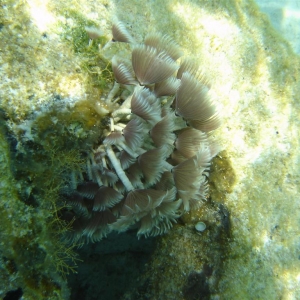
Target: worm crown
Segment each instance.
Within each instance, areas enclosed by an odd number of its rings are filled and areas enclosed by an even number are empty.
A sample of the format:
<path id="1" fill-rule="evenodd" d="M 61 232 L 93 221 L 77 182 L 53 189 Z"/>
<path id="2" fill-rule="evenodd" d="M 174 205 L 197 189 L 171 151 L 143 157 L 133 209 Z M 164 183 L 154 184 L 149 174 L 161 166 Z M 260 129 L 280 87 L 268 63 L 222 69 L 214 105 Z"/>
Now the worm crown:
<path id="1" fill-rule="evenodd" d="M 77 240 L 96 241 L 100 240 L 112 230 L 122 232 L 136 225 L 138 236 L 155 236 L 167 232 L 182 213 L 198 206 L 206 199 L 208 188 L 206 183 L 211 159 L 218 153 L 218 146 L 209 133 L 219 127 L 220 121 L 216 105 L 209 95 L 209 84 L 198 72 L 198 68 L 192 60 L 188 59 L 178 62 L 182 52 L 176 43 L 166 35 L 154 34 L 148 35 L 142 44 L 135 44 L 133 38 L 122 23 L 118 22 L 113 25 L 113 42 L 127 42 L 132 44 L 131 61 L 117 56 L 112 58 L 112 68 L 116 82 L 103 104 L 107 109 L 102 112 L 108 116 L 110 121 L 101 143 L 88 154 L 85 173 L 74 176 L 73 191 L 69 197 L 69 202 L 76 217 L 73 224 L 74 232 L 73 239 Z M 122 99 L 118 96 L 120 87 L 133 91 L 129 97 Z"/>

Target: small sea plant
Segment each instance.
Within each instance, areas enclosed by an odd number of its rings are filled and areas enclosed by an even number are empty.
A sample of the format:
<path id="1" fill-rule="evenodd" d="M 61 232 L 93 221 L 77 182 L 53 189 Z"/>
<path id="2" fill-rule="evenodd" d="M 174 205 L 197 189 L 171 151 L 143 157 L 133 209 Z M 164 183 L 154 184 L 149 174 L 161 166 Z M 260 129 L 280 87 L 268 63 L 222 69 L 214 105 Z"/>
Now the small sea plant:
<path id="1" fill-rule="evenodd" d="M 220 121 L 217 105 L 211 98 L 209 84 L 199 72 L 194 62 L 188 59 L 181 59 L 182 52 L 177 44 L 168 36 L 155 33 L 149 34 L 141 44 L 136 44 L 133 38 L 122 23 L 118 22 L 112 26 L 113 39 L 111 43 L 131 43 L 131 58 L 127 59 L 117 55 L 112 58 L 112 68 L 116 81 L 98 113 L 108 120 L 108 124 L 101 134 L 100 141 L 87 155 L 85 173 L 73 174 L 73 188 L 68 197 L 68 202 L 72 208 L 68 213 L 76 218 L 73 222 L 73 240 L 78 241 L 99 241 L 111 231 L 123 232 L 135 226 L 138 236 L 154 236 L 166 233 L 173 225 L 182 213 L 198 207 L 205 201 L 208 193 L 207 178 L 211 160 L 218 152 L 218 146 L 211 136 L 211 132 L 219 127 Z M 120 89 L 131 91 L 127 98 L 121 97 Z"/>

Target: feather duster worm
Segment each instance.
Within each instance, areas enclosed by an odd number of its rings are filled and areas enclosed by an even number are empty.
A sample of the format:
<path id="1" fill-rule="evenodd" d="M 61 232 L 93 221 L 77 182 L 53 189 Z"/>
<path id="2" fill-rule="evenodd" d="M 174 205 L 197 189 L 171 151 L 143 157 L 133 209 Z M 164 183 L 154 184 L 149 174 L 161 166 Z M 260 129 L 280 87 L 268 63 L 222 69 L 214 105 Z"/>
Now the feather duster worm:
<path id="1" fill-rule="evenodd" d="M 138 45 L 133 49 L 132 54 L 132 62 L 133 68 L 137 78 L 141 85 L 147 85 L 165 80 L 174 74 L 174 73 L 179 67 L 173 59 L 165 51 L 160 51 L 156 48 L 144 45 Z"/>
<path id="2" fill-rule="evenodd" d="M 146 237 L 159 235 L 168 231 L 182 213 L 200 205 L 209 191 L 206 183 L 211 160 L 218 152 L 218 145 L 207 133 L 217 128 L 221 124 L 216 106 L 209 93 L 209 84 L 199 72 L 195 63 L 189 59 L 183 61 L 179 67 L 177 60 L 182 54 L 180 48 L 167 35 L 149 34 L 143 44 L 132 45 L 131 62 L 115 55 L 112 60 L 112 67 L 116 81 L 126 90 L 131 91 L 130 97 L 120 100 L 117 95 L 120 87 L 117 83 L 107 97 L 105 105 L 112 110 L 107 113 L 110 120 L 101 137 L 101 142 L 88 155 L 85 173 L 79 177 L 89 179 L 79 184 L 69 198 L 69 202 L 77 219 L 73 222 L 75 240 L 97 241 L 104 237 L 112 230 L 122 232 L 134 225 L 138 227 L 137 235 Z M 133 39 L 122 23 L 118 22 L 113 25 L 113 41 L 133 43 Z"/>
<path id="3" fill-rule="evenodd" d="M 113 24 L 112 29 L 113 40 L 114 42 L 118 42 L 133 43 L 134 41 L 133 37 L 130 34 L 127 30 L 125 26 L 122 22 L 121 22 L 118 21 Z"/>

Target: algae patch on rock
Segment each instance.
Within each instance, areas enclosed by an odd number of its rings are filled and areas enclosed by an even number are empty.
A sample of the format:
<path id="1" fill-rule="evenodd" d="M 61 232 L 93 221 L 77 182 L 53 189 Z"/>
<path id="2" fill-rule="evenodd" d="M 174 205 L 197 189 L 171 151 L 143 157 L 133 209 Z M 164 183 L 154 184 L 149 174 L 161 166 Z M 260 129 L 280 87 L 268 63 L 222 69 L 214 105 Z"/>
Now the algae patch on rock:
<path id="1" fill-rule="evenodd" d="M 225 199 L 227 194 L 231 193 L 237 180 L 232 163 L 226 151 L 221 151 L 217 156 L 212 162 L 211 173 L 210 171 L 209 182 L 211 188 L 210 196 L 216 201 L 223 203 Z"/>

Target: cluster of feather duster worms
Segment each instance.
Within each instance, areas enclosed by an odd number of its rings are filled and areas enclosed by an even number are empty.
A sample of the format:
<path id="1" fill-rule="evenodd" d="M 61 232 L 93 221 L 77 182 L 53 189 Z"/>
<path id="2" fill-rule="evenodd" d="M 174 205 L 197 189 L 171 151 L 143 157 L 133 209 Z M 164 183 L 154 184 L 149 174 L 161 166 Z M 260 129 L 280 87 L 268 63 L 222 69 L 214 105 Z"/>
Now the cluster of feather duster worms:
<path id="1" fill-rule="evenodd" d="M 176 43 L 168 36 L 155 33 L 147 35 L 142 44 L 136 44 L 122 23 L 118 22 L 112 27 L 113 41 L 131 43 L 131 58 L 113 56 L 112 67 L 116 82 L 104 102 L 99 112 L 108 118 L 109 123 L 102 134 L 101 141 L 88 155 L 85 174 L 80 178 L 86 178 L 77 184 L 68 200 L 76 217 L 73 223 L 73 239 L 79 241 L 99 241 L 111 231 L 123 232 L 131 228 L 137 228 L 137 235 L 146 237 L 159 235 L 167 232 L 184 212 L 197 207 L 205 200 L 208 192 L 207 179 L 211 159 L 218 153 L 218 147 L 210 133 L 221 125 L 217 107 L 210 94 L 210 85 L 199 72 L 195 62 L 190 59 L 180 59 L 182 52 Z M 121 101 L 118 96 L 120 88 L 131 91 L 130 95 Z"/>

